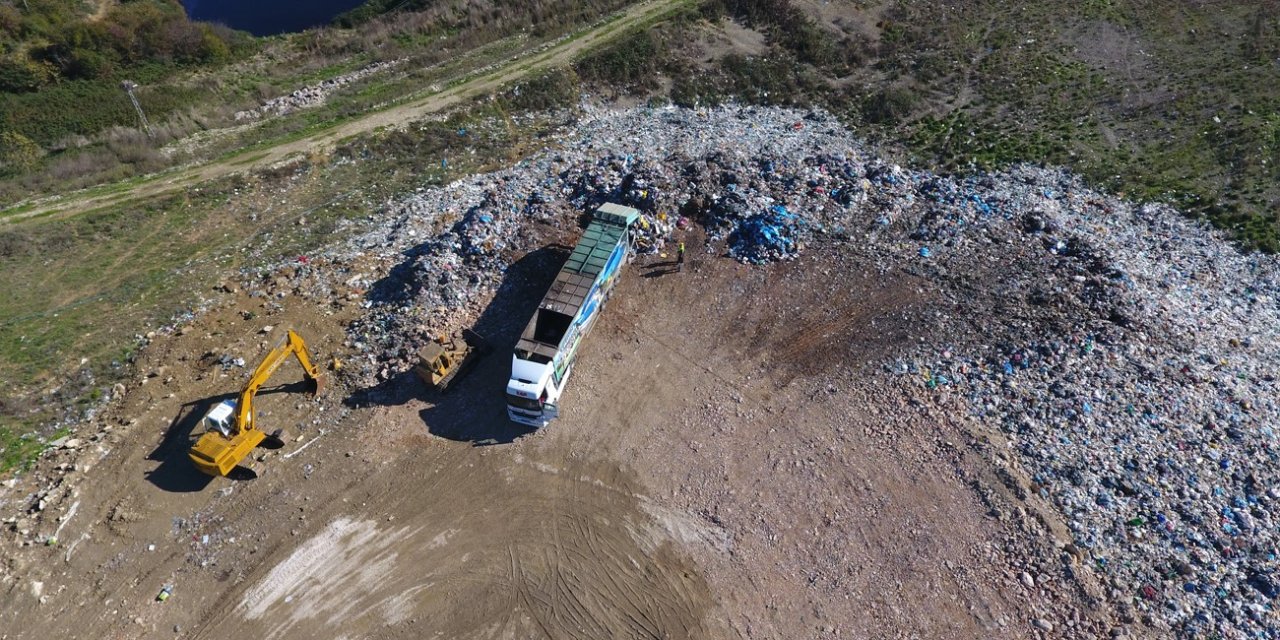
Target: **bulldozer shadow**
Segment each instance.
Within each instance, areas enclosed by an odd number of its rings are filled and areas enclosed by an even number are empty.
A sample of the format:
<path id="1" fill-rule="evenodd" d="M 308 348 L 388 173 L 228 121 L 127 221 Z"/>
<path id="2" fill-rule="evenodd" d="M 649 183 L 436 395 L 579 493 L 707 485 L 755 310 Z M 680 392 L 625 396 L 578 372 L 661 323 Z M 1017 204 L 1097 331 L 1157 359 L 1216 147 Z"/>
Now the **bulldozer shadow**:
<path id="1" fill-rule="evenodd" d="M 162 440 L 147 456 L 147 460 L 160 462 L 158 466 L 146 473 L 146 479 L 155 486 L 164 491 L 178 493 L 202 491 L 211 483 L 213 477 L 200 472 L 188 457 L 188 451 L 201 434 L 199 430 L 201 420 L 212 407 L 225 400 L 237 398 L 237 393 L 228 393 L 208 397 L 182 405 L 168 427 Z M 257 396 L 281 393 L 301 393 L 307 389 L 307 381 L 299 381 L 261 390 Z M 237 467 L 228 477 L 234 480 L 255 479 L 256 473 L 246 467 Z M 267 438 L 266 442 L 272 442 L 274 438 Z"/>

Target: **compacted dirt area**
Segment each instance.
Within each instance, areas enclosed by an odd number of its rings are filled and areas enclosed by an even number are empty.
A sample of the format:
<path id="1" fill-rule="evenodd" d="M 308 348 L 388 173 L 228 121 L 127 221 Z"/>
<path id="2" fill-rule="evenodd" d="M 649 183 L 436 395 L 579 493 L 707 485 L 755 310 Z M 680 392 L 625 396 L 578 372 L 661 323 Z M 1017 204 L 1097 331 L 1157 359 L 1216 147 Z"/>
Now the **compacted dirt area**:
<path id="1" fill-rule="evenodd" d="M 910 402 L 899 378 L 878 373 L 902 348 L 942 336 L 929 283 L 906 273 L 875 273 L 839 247 L 820 245 L 796 261 L 753 268 L 697 251 L 679 274 L 663 264 L 633 263 L 581 355 L 559 420 L 541 432 L 525 433 L 506 420 L 502 395 L 516 333 L 556 270 L 552 263 L 513 295 L 507 287 L 485 313 L 512 318 L 492 339 L 498 348 L 446 396 L 431 395 L 408 373 L 372 389 L 354 390 L 333 370 L 329 392 L 314 402 L 304 396 L 297 364 L 283 366 L 258 399 L 262 423 L 285 428 L 286 446 L 261 450 L 248 464 L 256 478 L 208 479 L 195 472 L 185 457 L 197 421 L 209 404 L 237 391 L 258 359 L 288 327 L 301 332 L 326 368 L 351 356 L 343 329 L 358 307 L 225 292 L 221 306 L 169 335 L 157 335 L 138 363 L 140 375 L 98 417 L 97 434 L 63 443 L 30 471 L 0 488 L 6 526 L 0 581 L 0 638 L 889 638 L 1025 637 L 1048 633 L 1047 610 L 1088 638 L 1106 614 L 1083 589 L 1027 559 L 1052 555 L 1051 536 L 1031 535 L 1055 524 L 1008 495 L 961 418 Z M 244 358 L 247 367 L 228 366 L 222 353 Z"/>

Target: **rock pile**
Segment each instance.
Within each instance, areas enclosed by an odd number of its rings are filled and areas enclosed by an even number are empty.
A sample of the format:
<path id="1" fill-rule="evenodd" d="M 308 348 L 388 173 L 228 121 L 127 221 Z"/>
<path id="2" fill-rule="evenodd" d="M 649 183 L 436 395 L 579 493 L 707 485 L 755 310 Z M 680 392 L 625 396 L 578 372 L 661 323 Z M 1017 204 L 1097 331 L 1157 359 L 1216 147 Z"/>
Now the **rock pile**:
<path id="1" fill-rule="evenodd" d="M 327 79 L 317 84 L 305 86 L 285 95 L 270 99 L 254 109 L 237 112 L 234 116 L 236 121 L 256 120 L 264 116 L 273 115 L 283 115 L 297 110 L 316 106 L 325 102 L 330 94 L 344 86 L 404 63 L 407 58 L 374 63 L 350 73 Z"/>

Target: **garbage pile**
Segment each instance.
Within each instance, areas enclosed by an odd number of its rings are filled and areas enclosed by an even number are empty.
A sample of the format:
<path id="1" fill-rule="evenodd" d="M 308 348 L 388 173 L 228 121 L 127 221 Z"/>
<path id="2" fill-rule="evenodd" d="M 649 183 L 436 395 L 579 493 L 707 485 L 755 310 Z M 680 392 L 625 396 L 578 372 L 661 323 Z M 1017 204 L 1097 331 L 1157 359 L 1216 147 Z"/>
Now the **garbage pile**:
<path id="1" fill-rule="evenodd" d="M 796 238 L 804 223 L 782 205 L 774 205 L 765 213 L 752 215 L 739 223 L 730 236 L 730 255 L 746 263 L 759 264 L 794 257 L 802 247 Z"/>
<path id="2" fill-rule="evenodd" d="M 1280 279 L 1272 257 L 1240 254 L 1213 233 L 1164 206 L 1131 204 L 1093 192 L 1065 172 L 1023 168 L 972 182 L 926 182 L 932 201 L 953 203 L 948 209 L 929 208 L 911 238 L 943 249 L 932 254 L 937 268 L 951 271 L 1013 253 L 1027 269 L 1008 272 L 1005 294 L 1019 299 L 1006 316 L 970 309 L 968 335 L 990 335 L 967 346 L 951 345 L 898 362 L 894 369 L 929 394 L 952 393 L 968 398 L 974 420 L 1005 433 L 1030 476 L 1033 489 L 1058 505 L 1088 566 L 1106 586 L 1122 614 L 1184 637 L 1278 637 L 1275 600 L 1280 596 L 1280 460 L 1274 427 L 1280 408 L 1274 397 Z M 1028 315 L 1048 311 L 1044 319 L 1029 324 Z"/>
<path id="3" fill-rule="evenodd" d="M 705 111 L 674 109 L 614 111 L 588 109 L 585 117 L 567 135 L 559 147 L 504 170 L 462 179 L 443 188 L 426 190 L 388 204 L 374 217 L 388 221 L 344 246 L 314 258 L 314 263 L 345 263 L 356 253 L 367 263 L 357 272 L 377 274 L 364 297 L 368 312 L 349 327 L 349 344 L 364 354 L 355 371 L 364 385 L 384 380 L 412 366 L 412 356 L 425 342 L 470 324 L 480 315 L 512 262 L 545 244 L 548 233 L 569 244 L 576 240 L 587 214 L 606 201 L 630 205 L 641 212 L 635 239 L 639 254 L 658 254 L 677 232 L 698 223 L 723 230 L 711 235 L 715 243 L 732 235 L 743 258 L 755 262 L 788 258 L 800 251 L 815 219 L 820 230 L 836 221 L 846 226 L 850 211 L 824 189 L 846 180 L 828 172 L 828 165 L 856 173 L 863 166 L 856 158 L 869 157 L 828 117 L 780 110 L 730 108 Z M 738 207 L 733 213 L 717 203 L 727 198 Z M 791 213 L 795 206 L 806 208 L 806 217 Z M 729 247 L 712 248 L 729 255 Z M 530 233 L 536 224 L 542 235 Z"/>
<path id="4" fill-rule="evenodd" d="M 1164 206 L 1136 205 L 1093 191 L 1064 171 L 1026 166 L 999 173 L 954 177 L 903 168 L 878 158 L 827 115 L 789 110 L 729 106 L 715 109 L 587 109 L 555 148 L 502 171 L 468 178 L 389 203 L 375 217 L 379 226 L 312 263 L 344 265 L 338 281 L 308 290 L 364 291 L 365 314 L 349 327 L 349 344 L 362 355 L 353 366 L 362 384 L 373 384 L 411 367 L 410 356 L 427 340 L 473 322 L 489 302 L 511 264 L 552 237 L 572 243 L 588 210 L 612 200 L 641 210 L 640 250 L 655 253 L 692 223 L 705 229 L 709 252 L 754 264 L 793 258 L 820 237 L 842 242 L 878 272 L 907 271 L 937 286 L 949 307 L 937 313 L 947 344 L 920 346 L 889 367 L 926 402 L 942 393 L 965 398 L 976 428 L 1000 429 L 1039 492 L 1060 508 L 1083 564 L 1071 570 L 1094 572 L 1123 616 L 1188 637 L 1280 637 L 1274 606 L 1280 591 L 1280 471 L 1275 430 L 1280 283 L 1274 258 L 1240 254 L 1215 234 Z"/>

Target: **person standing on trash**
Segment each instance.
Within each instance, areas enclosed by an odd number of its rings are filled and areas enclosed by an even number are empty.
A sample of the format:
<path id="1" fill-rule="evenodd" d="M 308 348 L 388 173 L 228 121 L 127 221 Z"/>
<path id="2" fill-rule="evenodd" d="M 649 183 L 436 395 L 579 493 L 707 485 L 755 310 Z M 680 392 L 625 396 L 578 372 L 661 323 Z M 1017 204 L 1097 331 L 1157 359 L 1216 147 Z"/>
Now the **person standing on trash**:
<path id="1" fill-rule="evenodd" d="M 683 241 L 678 243 L 677 252 L 677 271 L 681 273 L 683 269 L 685 250 L 685 245 Z"/>

